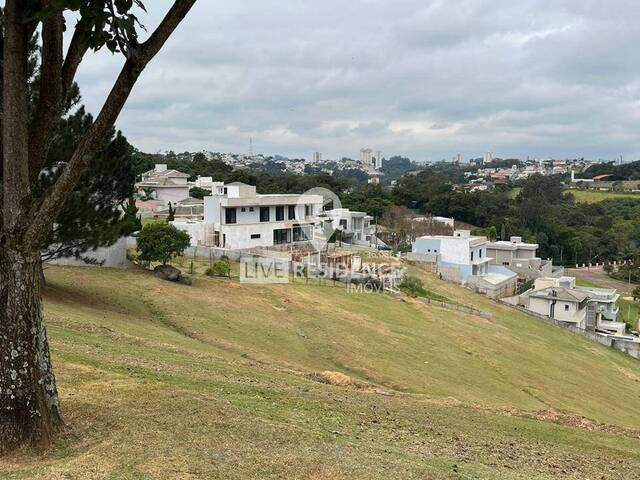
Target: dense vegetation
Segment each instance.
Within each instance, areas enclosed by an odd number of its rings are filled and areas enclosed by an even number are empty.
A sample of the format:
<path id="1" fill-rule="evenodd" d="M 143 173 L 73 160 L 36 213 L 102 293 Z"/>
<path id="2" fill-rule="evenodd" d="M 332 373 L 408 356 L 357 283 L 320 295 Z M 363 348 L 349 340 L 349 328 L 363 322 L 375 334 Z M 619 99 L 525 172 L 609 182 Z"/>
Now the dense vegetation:
<path id="1" fill-rule="evenodd" d="M 540 245 L 540 255 L 564 265 L 612 260 L 629 260 L 640 264 L 640 201 L 633 198 L 618 197 L 595 203 L 577 202 L 573 194 L 564 192 L 560 177 L 535 175 L 519 184 L 519 193 L 514 197 L 514 191 L 508 187 L 499 187 L 490 191 L 465 192 L 454 189 L 453 185 L 461 181 L 465 172 L 476 170 L 477 166 L 440 163 L 424 167 L 402 157 L 393 157 L 383 163 L 383 170 L 391 177 L 405 172 L 392 187 L 388 185 L 367 185 L 354 175 L 320 172 L 302 175 L 283 174 L 273 175 L 262 170 L 250 169 L 236 170 L 218 159 L 209 160 L 202 154 L 196 154 L 192 160 L 176 156 L 157 156 L 137 152 L 134 156 L 135 170 L 140 173 L 152 168 L 154 163 L 161 161 L 192 176 L 212 176 L 215 180 L 228 182 L 240 181 L 257 186 L 260 193 L 300 193 L 317 186 L 332 190 L 340 196 L 344 207 L 359 211 L 365 211 L 379 221 L 393 206 L 405 206 L 413 212 L 446 216 L 473 225 L 484 231 L 496 232 L 499 239 L 506 239 L 515 234 Z M 514 164 L 514 160 L 497 160 L 489 166 L 506 167 Z M 640 163 L 635 162 L 614 169 L 636 169 Z"/>

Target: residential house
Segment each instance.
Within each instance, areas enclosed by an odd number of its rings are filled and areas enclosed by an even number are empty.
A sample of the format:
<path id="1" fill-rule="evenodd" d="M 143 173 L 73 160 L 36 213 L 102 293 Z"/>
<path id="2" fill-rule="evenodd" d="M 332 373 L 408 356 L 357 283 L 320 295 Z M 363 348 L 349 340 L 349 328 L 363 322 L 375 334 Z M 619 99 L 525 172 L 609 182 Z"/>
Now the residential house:
<path id="1" fill-rule="evenodd" d="M 412 245 L 412 251 L 407 257 L 412 260 L 421 261 L 435 264 L 438 276 L 443 279 L 460 283 L 469 287 L 492 298 L 499 298 L 514 295 L 516 289 L 517 275 L 502 265 L 491 265 L 491 259 L 487 253 L 488 240 L 481 236 L 472 236 L 469 230 L 455 230 L 453 236 L 438 235 L 418 237 Z"/>
<path id="2" fill-rule="evenodd" d="M 188 198 L 172 205 L 174 212 L 174 221 L 204 221 L 204 199 Z M 167 218 L 169 215 L 169 208 L 157 211 L 154 215 L 158 218 Z"/>
<path id="3" fill-rule="evenodd" d="M 624 322 L 618 322 L 618 309 L 617 302 L 620 296 L 615 289 L 596 288 L 577 286 L 575 278 L 563 276 L 558 278 L 544 277 L 536 279 L 533 288 L 522 295 L 520 301 L 528 310 L 553 319 L 571 324 L 579 329 L 620 336 L 625 334 L 626 328 Z"/>
<path id="4" fill-rule="evenodd" d="M 167 169 L 167 164 L 156 164 L 153 170 L 143 173 L 140 182 L 136 183 L 135 187 L 138 192 L 147 191 L 149 190 L 153 192 L 153 196 L 160 202 L 161 206 L 166 207 L 170 203 L 176 203 L 188 198 L 190 187 L 188 183 L 189 175 L 173 170 Z"/>
<path id="5" fill-rule="evenodd" d="M 265 195 L 255 193 L 257 187 L 235 182 L 217 188 L 213 195 L 204 198 L 204 213 L 205 245 L 234 249 L 242 249 L 310 241 L 314 238 L 314 218 L 322 211 L 323 197 L 318 195 L 272 194 Z"/>
<path id="6" fill-rule="evenodd" d="M 351 244 L 366 246 L 370 246 L 374 233 L 374 229 L 371 223 L 373 218 L 364 212 L 351 211 L 345 208 L 324 211 L 319 214 L 317 218 L 317 224 L 323 223 L 329 227 L 329 231 L 339 230 L 341 235 L 340 241 Z"/>
<path id="7" fill-rule="evenodd" d="M 509 241 L 501 241 L 489 242 L 487 246 L 487 254 L 491 259 L 491 264 L 504 266 L 518 274 L 520 278 L 527 279 L 532 279 L 543 277 L 560 276 L 565 269 L 561 268 L 554 269 L 552 262 L 549 260 L 544 260 L 536 256 L 538 244 L 523 242 L 521 237 L 516 236 L 512 236 Z"/>

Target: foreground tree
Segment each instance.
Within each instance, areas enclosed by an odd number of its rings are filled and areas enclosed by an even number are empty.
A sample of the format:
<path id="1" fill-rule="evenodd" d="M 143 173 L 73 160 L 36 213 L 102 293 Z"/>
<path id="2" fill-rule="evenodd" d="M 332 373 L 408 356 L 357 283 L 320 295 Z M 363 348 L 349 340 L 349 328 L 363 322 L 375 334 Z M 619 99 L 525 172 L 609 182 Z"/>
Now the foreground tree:
<path id="1" fill-rule="evenodd" d="M 159 262 L 165 265 L 170 262 L 172 258 L 183 254 L 186 248 L 190 247 L 190 238 L 189 234 L 176 228 L 175 226 L 164 222 L 153 222 L 145 224 L 139 235 L 137 244 L 139 253 L 138 259 L 146 263 Z"/>
<path id="2" fill-rule="evenodd" d="M 0 172 L 0 430 L 0 453 L 25 445 L 47 445 L 62 425 L 55 377 L 51 366 L 48 342 L 43 320 L 40 291 L 41 251 L 50 237 L 56 217 L 82 178 L 98 151 L 111 133 L 116 120 L 144 68 L 159 51 L 194 4 L 196 0 L 176 0 L 156 30 L 143 42 L 139 42 L 136 29 L 139 25 L 133 9 L 144 8 L 140 0 L 6 0 L 2 11 L 0 45 L 2 50 L 1 73 L 2 108 L 0 118 L 2 165 Z M 126 60 L 98 116 L 82 136 L 68 162 L 58 165 L 56 179 L 41 192 L 38 188 L 38 180 L 46 163 L 57 123 L 63 112 L 78 68 L 87 52 L 103 48 L 123 54 Z M 42 28 L 42 55 L 41 78 L 35 111 L 29 110 L 29 43 L 37 28 Z M 75 11 L 79 19 L 73 29 L 65 26 L 65 12 Z M 71 34 L 68 50 L 63 54 L 65 30 Z"/>

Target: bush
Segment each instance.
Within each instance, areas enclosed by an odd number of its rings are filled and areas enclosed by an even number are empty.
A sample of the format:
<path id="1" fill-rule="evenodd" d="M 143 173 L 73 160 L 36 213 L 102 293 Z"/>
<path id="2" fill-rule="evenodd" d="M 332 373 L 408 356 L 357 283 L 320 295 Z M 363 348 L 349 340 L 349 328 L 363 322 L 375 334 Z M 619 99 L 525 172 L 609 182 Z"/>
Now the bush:
<path id="1" fill-rule="evenodd" d="M 419 278 L 412 276 L 407 275 L 403 280 L 399 286 L 399 289 L 406 294 L 412 297 L 422 296 L 423 297 L 428 295 L 428 293 L 424 286 L 423 282 Z"/>
<path id="2" fill-rule="evenodd" d="M 206 270 L 206 275 L 211 276 L 223 276 L 227 277 L 230 276 L 231 267 L 229 262 L 224 260 L 221 260 L 214 262 L 212 266 Z"/>
<path id="3" fill-rule="evenodd" d="M 145 262 L 161 262 L 164 266 L 175 256 L 182 255 L 185 249 L 190 246 L 190 236 L 186 233 L 169 224 L 162 222 L 152 222 L 146 224 L 138 236 L 137 243 L 139 253 L 138 260 Z"/>

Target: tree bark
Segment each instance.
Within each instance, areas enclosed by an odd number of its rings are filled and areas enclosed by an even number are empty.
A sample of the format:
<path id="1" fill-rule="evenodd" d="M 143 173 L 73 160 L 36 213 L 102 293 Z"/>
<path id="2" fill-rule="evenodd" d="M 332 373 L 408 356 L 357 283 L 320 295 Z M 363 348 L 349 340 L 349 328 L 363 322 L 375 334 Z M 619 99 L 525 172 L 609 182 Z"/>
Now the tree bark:
<path id="1" fill-rule="evenodd" d="M 0 197 L 0 455 L 25 445 L 48 445 L 63 423 L 59 409 L 58 393 L 50 359 L 49 347 L 43 317 L 40 293 L 43 282 L 41 252 L 59 211 L 87 168 L 94 154 L 109 133 L 143 69 L 159 51 L 197 0 L 175 0 L 168 13 L 146 42 L 138 46 L 126 63 L 96 120 L 86 133 L 58 180 L 40 197 L 34 196 L 32 180 L 38 173 L 47 154 L 47 146 L 60 104 L 89 45 L 86 29 L 91 26 L 91 20 L 84 20 L 73 40 L 67 58 L 62 61 L 62 13 L 49 17 L 43 28 L 43 54 L 41 104 L 30 132 L 27 92 L 28 41 L 38 22 L 24 23 L 27 2 L 20 0 L 6 0 L 3 12 L 2 59 L 2 91 L 0 152 L 2 159 Z"/>
<path id="2" fill-rule="evenodd" d="M 47 445 L 63 424 L 59 409 L 58 394 L 50 359 L 49 347 L 43 319 L 40 291 L 41 262 L 38 254 L 23 253 L 12 246 L 0 251 L 0 454 L 22 445 Z"/>

